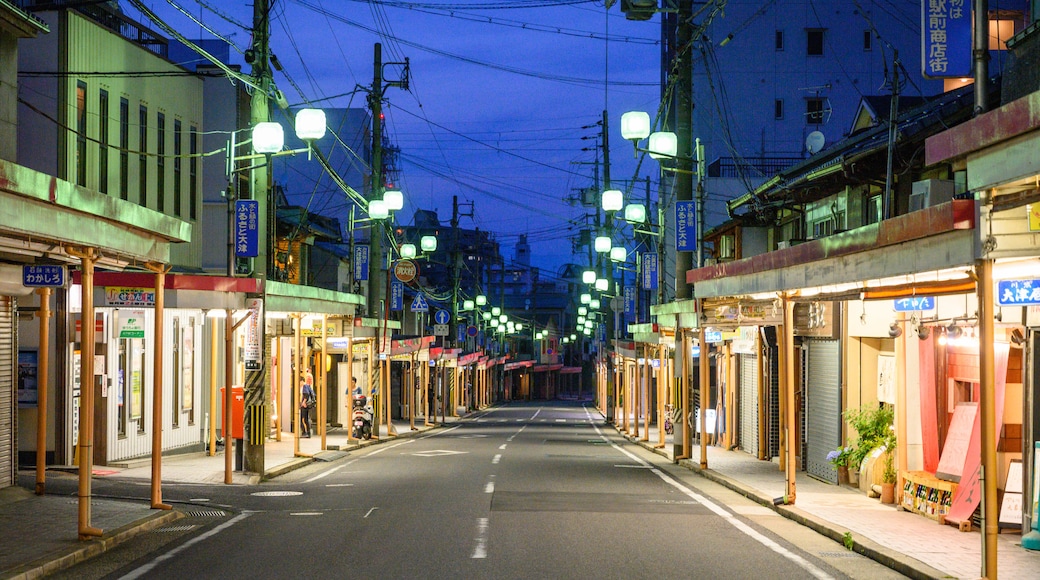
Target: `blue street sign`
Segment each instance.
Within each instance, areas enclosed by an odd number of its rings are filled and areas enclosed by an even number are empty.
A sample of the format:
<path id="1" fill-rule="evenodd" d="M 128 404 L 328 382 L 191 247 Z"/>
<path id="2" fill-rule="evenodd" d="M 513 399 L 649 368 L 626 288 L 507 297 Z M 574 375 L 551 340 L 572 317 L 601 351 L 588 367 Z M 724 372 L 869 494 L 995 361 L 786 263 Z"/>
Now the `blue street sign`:
<path id="1" fill-rule="evenodd" d="M 930 296 L 914 296 L 912 297 L 907 297 L 894 300 L 894 310 L 902 312 L 931 310 L 935 310 L 935 298 Z"/>
<path id="2" fill-rule="evenodd" d="M 390 306 L 390 311 L 403 311 L 403 306 L 404 284 L 394 279 L 391 283 Z"/>
<path id="3" fill-rule="evenodd" d="M 410 308 L 412 312 L 428 312 L 429 309 L 428 304 L 422 293 L 417 293 L 411 304 Z"/>
<path id="4" fill-rule="evenodd" d="M 1012 306 L 1035 305 L 1040 304 L 1040 279 L 1025 279 L 1023 280 L 1000 280 L 997 284 L 997 301 L 1000 306 Z"/>
<path id="5" fill-rule="evenodd" d="M 23 286 L 30 287 L 64 287 L 66 278 L 66 270 L 64 266 L 58 265 L 27 265 L 23 267 Z"/>
<path id="6" fill-rule="evenodd" d="M 676 201 L 675 206 L 676 240 L 676 251 L 696 251 L 697 236 L 696 233 L 696 219 L 695 202 L 691 201 Z"/>
<path id="7" fill-rule="evenodd" d="M 624 314 L 631 315 L 635 313 L 636 288 L 628 286 L 624 287 Z"/>
<path id="8" fill-rule="evenodd" d="M 966 77 L 971 76 L 972 27 L 971 4 L 969 0 L 922 1 L 922 74 L 929 78 Z"/>
<path id="9" fill-rule="evenodd" d="M 711 344 L 718 343 L 722 342 L 722 331 L 705 331 L 705 341 Z"/>
<path id="10" fill-rule="evenodd" d="M 435 311 L 434 319 L 436 324 L 448 324 L 450 320 L 450 313 L 444 309 Z"/>
<path id="11" fill-rule="evenodd" d="M 479 330 L 477 326 L 471 325 L 466 328 L 466 332 L 467 336 L 472 338 L 477 336 Z"/>
<path id="12" fill-rule="evenodd" d="M 235 204 L 235 256 L 245 258 L 258 256 L 259 238 L 259 221 L 258 202 L 254 200 L 238 200 Z"/>
<path id="13" fill-rule="evenodd" d="M 364 245 L 355 246 L 353 261 L 353 278 L 355 281 L 368 280 L 369 276 L 369 247 Z"/>
<path id="14" fill-rule="evenodd" d="M 656 290 L 658 287 L 658 255 L 655 251 L 642 254 L 642 269 L 641 273 L 642 283 L 642 288 L 648 290 Z"/>
<path id="15" fill-rule="evenodd" d="M 464 324 L 456 324 L 456 340 L 460 343 L 466 341 L 466 328 Z"/>

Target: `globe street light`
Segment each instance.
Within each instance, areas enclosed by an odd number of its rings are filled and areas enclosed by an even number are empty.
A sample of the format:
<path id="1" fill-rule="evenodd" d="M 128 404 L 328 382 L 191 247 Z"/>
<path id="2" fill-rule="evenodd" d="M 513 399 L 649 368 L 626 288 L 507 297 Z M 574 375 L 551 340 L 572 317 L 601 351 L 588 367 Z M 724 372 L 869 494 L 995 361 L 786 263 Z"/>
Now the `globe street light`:
<path id="1" fill-rule="evenodd" d="M 594 244 L 594 248 L 597 253 L 605 253 L 609 252 L 612 246 L 612 242 L 610 236 L 596 236 Z"/>
<path id="2" fill-rule="evenodd" d="M 400 253 L 402 258 L 414 258 L 416 255 L 416 248 L 414 244 L 409 243 L 405 243 L 400 246 Z"/>
<path id="3" fill-rule="evenodd" d="M 623 193 L 619 190 L 607 190 L 603 192 L 601 200 L 602 208 L 605 211 L 618 211 L 622 209 L 624 205 L 624 200 Z"/>
<path id="4" fill-rule="evenodd" d="M 585 284 L 593 284 L 596 279 L 596 272 L 593 270 L 585 270 L 582 275 L 582 282 Z"/>
<path id="5" fill-rule="evenodd" d="M 434 252 L 437 248 L 437 240 L 436 236 L 430 235 L 423 235 L 420 241 L 420 247 L 423 252 Z"/>

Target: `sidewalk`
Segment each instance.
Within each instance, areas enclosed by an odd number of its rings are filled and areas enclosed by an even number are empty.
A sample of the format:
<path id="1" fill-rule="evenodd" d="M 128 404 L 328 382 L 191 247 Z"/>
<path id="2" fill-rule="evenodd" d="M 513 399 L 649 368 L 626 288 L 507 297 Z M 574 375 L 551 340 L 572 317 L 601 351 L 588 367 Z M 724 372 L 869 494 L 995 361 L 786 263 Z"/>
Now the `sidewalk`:
<path id="1" fill-rule="evenodd" d="M 700 448 L 696 441 L 692 449 L 693 461 L 681 460 L 679 464 L 706 478 L 723 485 L 789 518 L 831 538 L 840 546 L 845 532 L 851 532 L 855 551 L 912 578 L 978 578 L 981 574 L 981 535 L 979 531 L 961 532 L 952 526 L 939 524 L 923 516 L 903 511 L 894 506 L 884 505 L 853 488 L 826 484 L 799 472 L 796 477 L 797 493 L 796 504 L 775 506 L 772 499 L 784 496 L 787 479 L 776 463 L 759 460 L 741 451 L 729 451 L 711 445 L 707 449 L 707 470 L 700 469 Z M 1020 546 L 1020 534 L 1006 531 L 998 535 L 998 572 L 1001 579 L 1040 579 L 1040 552 L 1027 550 Z M 666 437 L 667 445 L 662 449 L 654 449 L 659 440 L 659 431 L 651 425 L 648 441 L 630 440 L 673 460 L 671 436 Z"/>
<path id="2" fill-rule="evenodd" d="M 168 511 L 152 510 L 147 502 L 94 497 L 91 501 L 91 524 L 105 531 L 101 538 L 87 541 L 78 541 L 78 498 L 73 495 L 52 495 L 38 496 L 23 487 L 0 488 L 0 579 L 32 579 L 69 567 L 108 550 L 136 535 L 160 527 L 181 517 L 177 510 Z M 437 427 L 424 425 L 421 418 L 416 421 L 417 430 L 412 432 L 408 421 L 393 421 L 398 437 L 383 436 L 380 440 L 352 441 L 348 448 L 346 430 L 337 430 L 326 435 L 327 450 L 322 451 L 320 436 L 300 440 L 301 456 L 294 456 L 292 433 L 283 433 L 282 441 L 268 440 L 265 446 L 265 475 L 233 472 L 233 485 L 255 484 L 261 480 L 278 476 L 316 461 L 331 461 L 361 447 L 417 436 Z M 221 449 L 214 457 L 202 453 L 164 456 L 162 463 L 162 483 L 223 484 L 225 460 Z M 129 463 L 127 467 L 102 467 L 94 470 L 94 477 L 114 478 L 151 481 L 151 463 L 149 459 Z M 49 470 L 48 479 L 58 476 L 58 470 Z M 447 417 L 448 426 L 460 419 Z M 35 470 L 24 470 L 23 476 Z"/>

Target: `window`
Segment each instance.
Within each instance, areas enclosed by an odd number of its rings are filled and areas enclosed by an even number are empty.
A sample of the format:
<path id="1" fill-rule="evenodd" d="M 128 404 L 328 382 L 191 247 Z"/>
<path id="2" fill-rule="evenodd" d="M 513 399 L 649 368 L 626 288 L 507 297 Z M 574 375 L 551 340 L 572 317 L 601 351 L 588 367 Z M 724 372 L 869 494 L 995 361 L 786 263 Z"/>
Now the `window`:
<path id="1" fill-rule="evenodd" d="M 873 35 L 870 30 L 865 30 L 863 33 L 863 50 L 868 52 L 872 50 L 872 45 Z"/>
<path id="2" fill-rule="evenodd" d="M 784 51 L 784 32 L 781 30 L 775 30 L 775 51 Z"/>
<path id="3" fill-rule="evenodd" d="M 197 201 L 198 187 L 197 174 L 198 162 L 197 158 L 198 148 L 197 144 L 198 136 L 198 131 L 196 127 L 190 127 L 190 140 L 189 179 L 189 217 L 193 220 L 197 219 Z"/>
<path id="4" fill-rule="evenodd" d="M 820 98 L 808 98 L 806 101 L 806 120 L 808 124 L 818 125 L 823 123 L 824 119 L 824 99 Z"/>
<path id="5" fill-rule="evenodd" d="M 181 120 L 175 119 L 174 124 L 174 180 L 173 185 L 174 209 L 173 213 L 177 216 L 181 216 L 182 190 L 182 162 L 181 158 L 182 148 L 182 138 L 183 136 Z"/>
<path id="6" fill-rule="evenodd" d="M 119 169 L 120 175 L 119 179 L 120 195 L 121 199 L 128 200 L 129 195 L 128 186 L 128 163 L 129 141 L 129 104 L 127 98 L 121 98 L 119 108 L 119 145 L 120 149 L 119 156 Z"/>
<path id="7" fill-rule="evenodd" d="M 148 185 L 147 162 L 147 118 L 148 114 L 147 107 L 142 105 L 139 110 L 139 140 L 138 144 L 139 150 L 139 205 L 147 207 L 148 203 Z"/>
<path id="8" fill-rule="evenodd" d="M 1016 33 L 1015 26 L 1016 20 L 1007 19 L 995 20 L 990 19 L 989 22 L 989 32 L 988 49 L 991 51 L 1003 51 L 1007 50 L 1007 41 Z"/>
<path id="9" fill-rule="evenodd" d="M 98 115 L 99 121 L 99 158 L 98 162 L 99 174 L 99 183 L 98 188 L 101 193 L 107 194 L 109 191 L 109 146 L 109 95 L 107 90 L 101 89 L 99 95 L 99 111 Z"/>
<path id="10" fill-rule="evenodd" d="M 86 171 L 87 167 L 86 154 L 87 114 L 86 97 L 87 87 L 85 83 L 81 81 L 77 81 L 76 88 L 76 137 L 75 160 L 76 181 L 77 185 L 86 186 Z"/>
<path id="11" fill-rule="evenodd" d="M 775 99 L 774 104 L 774 119 L 780 120 L 784 118 L 784 103 L 783 99 Z"/>
<path id="12" fill-rule="evenodd" d="M 166 183 L 165 166 L 165 135 L 165 115 L 162 113 L 157 113 L 157 148 L 156 152 L 157 168 L 157 210 L 161 212 L 165 212 L 165 187 Z"/>
<path id="13" fill-rule="evenodd" d="M 807 29 L 807 55 L 812 56 L 823 56 L 824 52 L 824 29 Z"/>

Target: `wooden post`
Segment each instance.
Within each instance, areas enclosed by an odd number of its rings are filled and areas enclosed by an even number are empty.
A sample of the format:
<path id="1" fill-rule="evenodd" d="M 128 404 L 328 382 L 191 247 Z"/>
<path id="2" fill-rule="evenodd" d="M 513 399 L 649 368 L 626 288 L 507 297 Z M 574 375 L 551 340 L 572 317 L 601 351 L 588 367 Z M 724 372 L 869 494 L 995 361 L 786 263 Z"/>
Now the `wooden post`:
<path id="1" fill-rule="evenodd" d="M 39 323 L 40 344 L 39 353 L 37 384 L 38 391 L 37 410 L 37 429 L 36 480 L 35 491 L 36 495 L 44 495 L 45 491 L 46 469 L 48 396 L 50 339 L 49 334 L 49 320 L 51 316 L 50 303 L 51 288 L 45 287 L 36 290 L 40 298 Z"/>
<path id="2" fill-rule="evenodd" d="M 164 348 L 164 294 L 165 278 L 168 268 L 161 264 L 146 264 L 147 268 L 155 273 L 155 289 L 153 363 L 153 403 L 152 426 L 151 487 L 151 508 L 156 509 L 170 510 L 173 506 L 162 503 L 161 476 L 162 452 L 162 436 L 164 428 L 163 413 L 163 388 L 164 370 L 163 366 Z M 173 397 L 177 396 L 178 385 L 172 385 Z M 179 337 L 174 337 L 175 342 Z"/>

